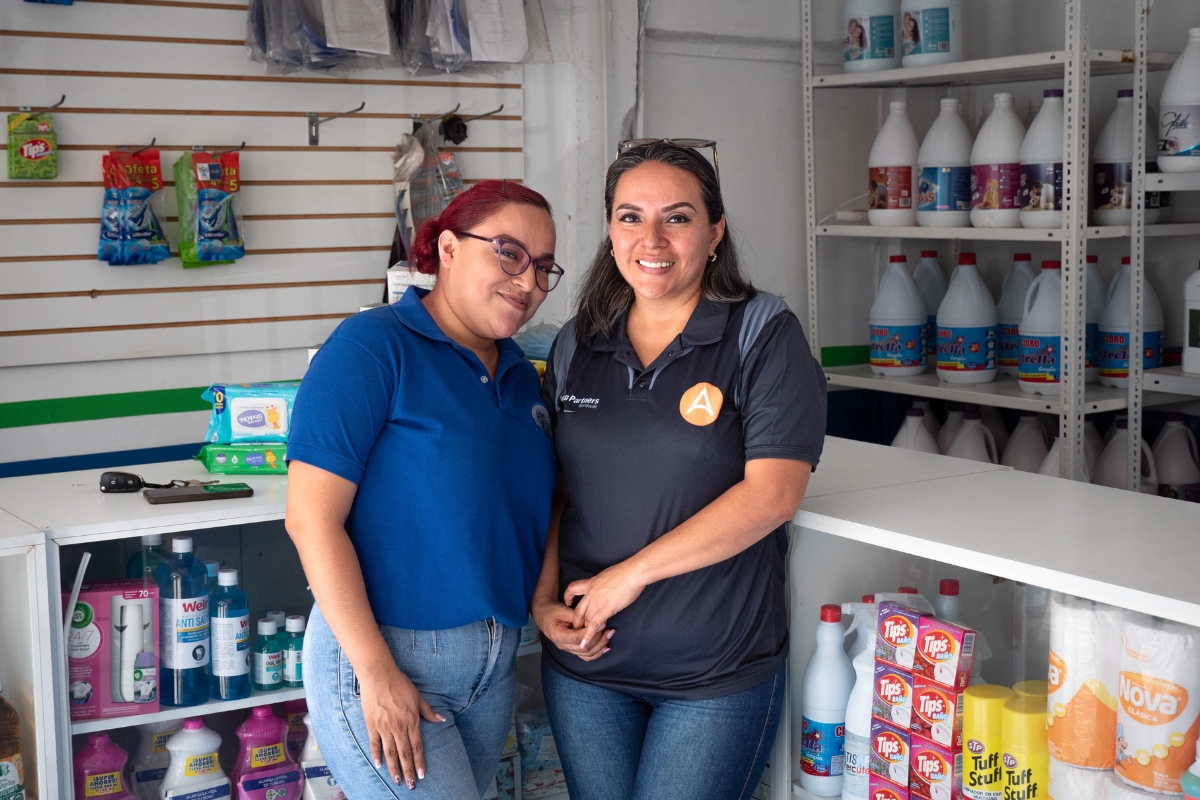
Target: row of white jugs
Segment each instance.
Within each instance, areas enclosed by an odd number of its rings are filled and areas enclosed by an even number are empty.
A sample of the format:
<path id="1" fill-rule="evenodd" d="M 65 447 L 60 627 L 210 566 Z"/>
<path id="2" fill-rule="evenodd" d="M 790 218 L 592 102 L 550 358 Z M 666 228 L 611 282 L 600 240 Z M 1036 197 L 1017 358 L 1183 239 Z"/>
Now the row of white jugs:
<path id="1" fill-rule="evenodd" d="M 1060 394 L 1061 292 L 1061 263 L 1045 260 L 1040 275 L 1033 268 L 1030 254 L 1018 253 L 1003 285 L 1000 302 L 996 304 L 978 271 L 973 253 L 963 253 L 947 287 L 935 250 L 925 250 L 914 273 L 910 276 L 905 255 L 892 255 L 869 314 L 872 370 L 876 374 L 894 376 L 921 374 L 934 359 L 939 379 L 951 383 L 982 383 L 992 381 L 998 372 L 1017 376 L 1023 391 L 1051 395 Z M 1087 257 L 1085 380 L 1122 388 L 1128 387 L 1129 325 L 1130 319 L 1129 258 L 1124 256 L 1120 270 L 1105 290 L 1096 255 Z M 1145 283 L 1143 365 L 1147 370 L 1161 365 L 1162 308 L 1152 287 Z"/>
<path id="2" fill-rule="evenodd" d="M 967 410 L 963 403 L 947 402 L 947 420 L 941 425 L 925 400 L 915 400 L 891 446 L 1008 466 L 1018 470 L 1059 477 L 1061 439 L 1057 436 L 1051 441 L 1034 411 L 1022 411 L 1017 425 L 1010 436 L 997 409 Z M 1195 436 L 1185 424 L 1185 415 L 1172 412 L 1165 415 L 1166 421 L 1152 447 L 1142 442 L 1141 492 L 1200 502 L 1200 454 Z M 1084 425 L 1085 473 L 1094 484 L 1126 489 L 1128 421 L 1123 415 L 1118 417 L 1102 439 L 1090 419 Z"/>

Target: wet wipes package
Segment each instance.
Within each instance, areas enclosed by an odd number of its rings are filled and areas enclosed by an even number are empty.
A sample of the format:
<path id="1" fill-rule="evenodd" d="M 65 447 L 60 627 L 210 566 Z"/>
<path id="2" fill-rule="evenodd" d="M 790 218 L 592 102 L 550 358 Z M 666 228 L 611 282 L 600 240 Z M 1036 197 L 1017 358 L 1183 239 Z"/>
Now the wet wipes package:
<path id="1" fill-rule="evenodd" d="M 238 152 L 212 153 L 196 151 L 185 153 L 176 163 L 174 170 L 179 213 L 179 240 L 180 255 L 185 268 L 231 262 L 245 255 L 240 208 L 240 161 Z"/>
<path id="2" fill-rule="evenodd" d="M 884 662 L 908 672 L 913 671 L 919 622 L 921 618 L 921 612 L 895 603 L 885 601 L 879 605 L 877 628 L 876 660 Z"/>
<path id="3" fill-rule="evenodd" d="M 161 221 L 164 217 L 163 180 L 159 150 L 147 149 L 134 152 L 111 151 L 103 157 L 104 193 L 97 258 L 113 265 L 125 265 L 155 263 L 170 258 L 171 254 Z"/>
<path id="4" fill-rule="evenodd" d="M 9 180 L 22 179 L 53 179 L 57 177 L 57 141 L 53 126 L 53 115 L 47 112 L 36 114 L 25 112 L 8 114 L 8 176 Z"/>
<path id="5" fill-rule="evenodd" d="M 872 716 L 903 729 L 910 728 L 913 705 L 913 680 L 911 674 L 884 662 L 876 661 L 873 684 Z"/>
<path id="6" fill-rule="evenodd" d="M 913 670 L 914 675 L 961 692 L 967 686 L 976 633 L 972 630 L 936 619 L 930 615 L 920 617 Z"/>
<path id="7" fill-rule="evenodd" d="M 910 730 L 915 736 L 919 736 L 943 748 L 955 751 L 961 750 L 963 714 L 962 693 L 928 680 L 921 676 L 916 676 L 914 680 Z"/>
<path id="8" fill-rule="evenodd" d="M 299 384 L 282 382 L 232 385 L 213 384 L 201 397 L 212 403 L 213 407 L 206 436 L 207 441 L 214 444 L 259 443 L 286 443 L 292 410 Z"/>
<path id="9" fill-rule="evenodd" d="M 287 474 L 284 447 L 262 444 L 208 444 L 193 458 L 201 462 L 209 473 L 218 474 Z"/>

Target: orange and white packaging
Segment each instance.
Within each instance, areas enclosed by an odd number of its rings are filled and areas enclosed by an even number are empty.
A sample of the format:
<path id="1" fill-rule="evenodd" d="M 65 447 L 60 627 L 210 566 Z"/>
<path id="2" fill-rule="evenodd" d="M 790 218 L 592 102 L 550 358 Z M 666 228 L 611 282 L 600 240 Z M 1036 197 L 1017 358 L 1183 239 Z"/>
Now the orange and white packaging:
<path id="1" fill-rule="evenodd" d="M 925 615 L 920 618 L 912 670 L 915 678 L 921 677 L 960 692 L 966 688 L 969 680 L 970 668 L 976 634 L 973 630 L 940 620 L 931 615 Z"/>
<path id="2" fill-rule="evenodd" d="M 1105 775 L 1103 793 L 1094 797 L 1104 800 L 1168 800 L 1165 795 L 1136 788 L 1125 782 L 1114 772 L 1101 773 Z M 1055 795 L 1051 800 L 1059 800 Z"/>
<path id="3" fill-rule="evenodd" d="M 1122 649 L 1121 628 L 1123 612 L 1118 608 L 1055 592 L 1050 601 L 1047 743 L 1051 757 L 1065 764 L 1093 769 L 1112 769 L 1115 765 L 1117 730 L 1117 688 Z"/>
<path id="4" fill-rule="evenodd" d="M 1195 759 L 1197 739 L 1200 735 L 1200 628 L 1126 611 L 1123 627 L 1124 642 L 1118 678 L 1118 694 L 1116 774 L 1128 784 L 1155 792 L 1181 794 L 1180 778 Z"/>
<path id="5" fill-rule="evenodd" d="M 1096 770 L 1073 766 L 1051 758 L 1049 762 L 1048 776 L 1049 780 L 1048 797 L 1052 800 L 1101 800 L 1104 796 L 1106 777 L 1113 774 L 1110 770 Z"/>

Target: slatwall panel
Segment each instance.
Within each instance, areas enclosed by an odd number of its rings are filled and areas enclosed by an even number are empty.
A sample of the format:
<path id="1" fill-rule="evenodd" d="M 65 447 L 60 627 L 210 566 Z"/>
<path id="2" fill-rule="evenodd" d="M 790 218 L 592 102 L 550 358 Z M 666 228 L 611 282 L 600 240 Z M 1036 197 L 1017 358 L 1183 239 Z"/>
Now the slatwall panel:
<path id="1" fill-rule="evenodd" d="M 106 444 L 100 423 L 46 418 L 44 437 L 4 421 L 12 403 L 63 397 L 63 386 L 73 386 L 72 395 L 105 394 L 130 386 L 142 391 L 239 381 L 300 377 L 306 347 L 319 342 L 347 315 L 380 298 L 393 231 L 390 152 L 415 115 L 436 115 L 459 105 L 464 116 L 505 106 L 501 114 L 469 123 L 470 139 L 455 149 L 464 181 L 524 178 L 521 67 L 463 76 L 414 77 L 401 69 L 363 70 L 339 78 L 313 74 L 270 75 L 245 55 L 245 4 L 175 0 L 79 0 L 71 7 L 9 1 L 0 5 L 0 113 L 48 105 L 66 93 L 67 103 L 54 114 L 59 146 L 59 178 L 53 181 L 0 181 L 0 464 L 69 453 L 71 436 L 79 438 L 79 454 L 198 441 L 203 432 L 163 425 L 172 407 L 153 425 L 111 424 L 121 434 Z M 233 264 L 184 271 L 177 258 L 154 265 L 113 267 L 95 259 L 102 193 L 100 162 L 104 152 L 121 144 L 144 145 L 156 136 L 167 178 L 176 159 L 194 144 L 217 150 L 247 142 L 241 161 L 246 257 Z M 307 146 L 306 111 L 329 116 L 366 103 L 365 112 L 321 126 L 319 147 Z M 174 187 L 167 181 L 168 237 L 176 244 Z M 74 374 L 103 375 L 101 381 L 76 384 Z M 85 366 L 110 361 L 100 372 Z"/>

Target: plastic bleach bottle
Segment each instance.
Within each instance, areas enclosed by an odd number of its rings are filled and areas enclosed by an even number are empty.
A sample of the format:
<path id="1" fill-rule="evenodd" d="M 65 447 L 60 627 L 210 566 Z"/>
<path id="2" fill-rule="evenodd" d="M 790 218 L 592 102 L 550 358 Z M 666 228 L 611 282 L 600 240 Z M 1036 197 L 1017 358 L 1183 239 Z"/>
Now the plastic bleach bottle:
<path id="1" fill-rule="evenodd" d="M 1026 131 L 1013 106 L 1013 97 L 1009 92 L 995 93 L 992 112 L 979 131 L 971 153 L 972 179 L 971 222 L 974 227 L 999 228 L 1021 228 L 1019 197 L 1021 152 Z"/>
<path id="2" fill-rule="evenodd" d="M 166 746 L 170 756 L 170 763 L 160 788 L 162 800 L 173 798 L 208 797 L 220 798 L 229 796 L 230 782 L 219 762 L 218 753 L 222 737 L 206 727 L 200 717 L 185 719 L 181 730 L 173 736 Z"/>
<path id="3" fill-rule="evenodd" d="M 846 708 L 844 777 L 842 787 L 842 800 L 866 800 L 869 796 L 869 782 L 870 732 L 874 683 L 874 656 L 876 635 L 874 622 L 860 633 L 860 639 L 864 639 L 864 648 L 852 657 L 852 662 L 855 678 Z"/>
<path id="4" fill-rule="evenodd" d="M 854 618 L 853 624 L 846 630 L 846 635 L 854 634 L 853 640 L 847 649 L 849 658 L 853 660 L 859 653 L 868 648 L 868 638 L 873 635 L 877 618 L 878 608 L 873 595 L 863 595 L 860 603 L 841 603 L 843 618 L 850 616 Z M 873 644 L 870 649 L 873 655 Z"/>
<path id="5" fill-rule="evenodd" d="M 1195 436 L 1185 424 L 1185 415 L 1178 412 L 1167 412 L 1165 425 L 1152 446 L 1152 450 L 1158 471 L 1160 495 L 1200 503 L 1200 454 Z"/>
<path id="6" fill-rule="evenodd" d="M 940 453 L 946 453 L 957 434 L 962 424 L 965 411 L 965 404 L 957 401 L 948 401 L 946 405 L 947 411 L 947 417 L 938 434 L 937 441 Z"/>
<path id="7" fill-rule="evenodd" d="M 991 406 L 982 406 L 981 411 L 983 424 L 992 434 L 998 452 L 1003 452 L 1009 438 L 1009 433 L 998 408 Z"/>
<path id="8" fill-rule="evenodd" d="M 193 557 L 193 541 L 191 537 L 179 536 L 172 540 L 172 558 L 159 566 L 156 576 L 159 590 L 160 650 L 161 667 L 160 684 L 160 700 L 163 705 L 190 706 L 202 704 L 209 699 L 210 632 L 208 578 L 206 567 Z"/>
<path id="9" fill-rule="evenodd" d="M 1106 286 L 1099 271 L 1097 256 L 1089 255 L 1086 261 L 1085 340 L 1085 382 L 1097 382 L 1099 378 L 1099 323 L 1104 311 Z"/>
<path id="10" fill-rule="evenodd" d="M 991 382 L 997 374 L 996 351 L 997 320 L 996 307 L 989 290 L 979 274 L 974 253 L 961 253 L 958 267 L 937 314 L 937 373 L 940 380 L 951 383 L 973 384 Z"/>
<path id="11" fill-rule="evenodd" d="M 891 255 L 889 265 L 880 282 L 878 294 L 869 312 L 870 334 L 870 364 L 874 374 L 890 376 L 915 375 L 926 371 L 926 337 L 927 315 L 920 291 L 907 270 L 905 255 Z"/>
<path id="12" fill-rule="evenodd" d="M 1064 143 L 1064 116 L 1063 89 L 1048 89 L 1043 92 L 1043 104 L 1023 140 L 1020 153 L 1020 197 L 1018 201 L 1021 225 L 1026 228 L 1062 228 L 1062 194 Z"/>
<path id="13" fill-rule="evenodd" d="M 941 111 L 926 135 L 918 154 L 917 224 L 928 227 L 967 227 L 970 223 L 971 193 L 971 153 L 973 142 L 970 131 L 960 113 L 960 102 L 952 98 L 943 98 L 941 102 Z"/>
<path id="14" fill-rule="evenodd" d="M 848 699 L 855 681 L 855 674 L 843 645 L 845 633 L 841 623 L 841 607 L 835 603 L 821 606 L 816 633 L 816 650 L 806 666 L 802 687 L 801 785 L 806 791 L 821 797 L 837 797 L 842 791 L 844 764 L 844 739 Z"/>
<path id="15" fill-rule="evenodd" d="M 1102 453 L 1092 478 L 1093 483 L 1120 489 L 1127 488 L 1129 432 L 1127 418 L 1119 418 L 1114 423 L 1115 433 Z M 1142 460 L 1140 493 L 1158 494 L 1158 479 L 1156 463 L 1151 448 L 1143 439 L 1141 446 Z"/>
<path id="16" fill-rule="evenodd" d="M 891 446 L 909 450 L 938 454 L 940 453 L 936 440 L 923 422 L 925 412 L 918 408 L 909 408 L 906 412 L 905 419 L 893 440 Z"/>
<path id="17" fill-rule="evenodd" d="M 1013 258 L 1013 263 L 1003 283 L 1000 300 L 997 304 L 998 332 L 997 365 L 1000 373 L 1015 376 L 1019 375 L 1020 338 L 1019 327 L 1024 314 L 1024 303 L 1029 287 L 1038 276 L 1038 272 L 1032 264 L 1032 255 L 1028 253 L 1016 253 Z"/>
<path id="18" fill-rule="evenodd" d="M 1019 382 L 1022 391 L 1032 394 L 1060 395 L 1061 379 L 1061 261 L 1042 261 L 1042 272 L 1036 282 L 1030 285 L 1025 300 L 1025 312 L 1019 329 L 1021 340 Z"/>
<path id="19" fill-rule="evenodd" d="M 1100 455 L 1102 454 L 1104 447 L 1101 437 L 1091 419 L 1086 419 L 1084 426 L 1085 456 L 1087 461 L 1087 467 L 1089 476 L 1095 474 Z"/>
<path id="20" fill-rule="evenodd" d="M 181 729 L 182 723 L 176 719 L 139 726 L 140 740 L 138 748 L 133 758 L 130 774 L 131 789 L 137 800 L 160 800 L 160 787 L 166 773 L 170 758 L 167 745 L 172 736 Z"/>
<path id="21" fill-rule="evenodd" d="M 1132 204 L 1133 112 L 1133 91 L 1129 89 L 1118 90 L 1117 104 L 1097 137 L 1092 154 L 1092 183 L 1091 204 L 1093 220 L 1098 225 L 1130 225 Z M 1164 206 L 1169 207 L 1169 193 L 1147 192 L 1145 200 L 1145 224 L 1153 224 L 1163 221 Z M 1146 156 L 1152 159 L 1155 155 L 1154 137 L 1147 128 Z M 1151 160 L 1147 165 L 1147 172 L 1158 172 L 1157 163 Z"/>
<path id="22" fill-rule="evenodd" d="M 963 25 L 963 0 L 903 0 L 901 7 L 901 57 L 903 67 L 910 67 L 957 62 L 963 59 L 962 31 Z"/>
<path id="23" fill-rule="evenodd" d="M 1191 28 L 1188 33 L 1188 43 L 1170 70 L 1160 96 L 1158 137 L 1159 147 L 1157 162 L 1160 170 L 1167 173 L 1200 171 L 1200 28 Z"/>
<path id="24" fill-rule="evenodd" d="M 1047 454 L 1046 436 L 1045 430 L 1037 419 L 1037 412 L 1021 410 L 1017 425 L 1004 449 L 1000 464 L 1030 473 L 1038 472 Z"/>
<path id="25" fill-rule="evenodd" d="M 105 732 L 90 734 L 85 745 L 73 755 L 74 790 L 76 799 L 99 797 L 107 800 L 135 800 L 125 784 L 125 765 L 128 757 L 125 751 L 110 740 Z"/>
<path id="26" fill-rule="evenodd" d="M 930 405 L 930 401 L 922 399 L 914 399 L 912 403 L 912 407 L 923 411 L 923 415 L 922 420 L 924 425 L 934 437 L 936 442 L 940 429 L 940 424 Z"/>
<path id="27" fill-rule="evenodd" d="M 1042 476 L 1056 477 L 1060 477 L 1061 463 L 1062 440 L 1061 436 L 1056 436 L 1052 445 L 1038 471 Z M 1091 482 L 1091 473 L 1085 458 L 1084 471 L 1084 479 Z"/>
<path id="28" fill-rule="evenodd" d="M 999 459 L 994 439 L 991 433 L 982 422 L 982 414 L 978 411 L 965 411 L 963 423 L 949 449 L 946 453 L 947 456 L 994 464 L 998 463 Z"/>
<path id="29" fill-rule="evenodd" d="M 935 614 L 939 619 L 968 627 L 963 620 L 960 583 L 957 579 L 945 578 L 939 580 L 939 594 L 935 601 Z M 982 675 L 983 662 L 993 657 L 983 638 L 983 634 L 977 631 L 975 651 L 973 655 L 970 671 L 969 685 L 976 685 L 986 683 Z"/>
<path id="30" fill-rule="evenodd" d="M 1100 357 L 1099 380 L 1104 386 L 1128 387 L 1129 359 L 1132 347 L 1129 331 L 1130 323 L 1130 258 L 1123 256 L 1121 269 L 1110 285 L 1105 309 L 1100 321 Z M 1142 347 L 1143 369 L 1152 369 L 1161 366 L 1162 350 L 1163 314 L 1158 298 L 1149 282 L 1144 280 L 1143 335 Z"/>
<path id="31" fill-rule="evenodd" d="M 249 602 L 247 595 L 237 588 L 238 574 L 237 569 L 221 569 L 218 575 L 219 589 L 210 599 L 210 621 L 212 632 L 212 656 L 210 686 L 210 694 L 213 699 L 230 700 L 249 697 L 251 693 L 250 666 L 251 655 L 250 644 Z"/>
<path id="32" fill-rule="evenodd" d="M 237 736 L 241 745 L 237 763 L 233 770 L 232 781 L 236 791 L 243 776 L 251 775 L 258 771 L 291 763 L 286 744 L 288 724 L 274 714 L 269 706 L 256 706 L 251 715 L 237 728 Z"/>
<path id="33" fill-rule="evenodd" d="M 345 800 L 345 796 L 332 775 L 321 753 L 319 744 L 313 729 L 311 715 L 305 713 L 303 721 L 308 730 L 308 737 L 298 761 L 304 776 L 303 800 Z"/>
<path id="34" fill-rule="evenodd" d="M 868 222 L 873 225 L 912 226 L 917 225 L 914 192 L 918 185 L 917 167 L 919 144 L 907 113 L 907 102 L 892 100 L 888 117 L 877 135 L 869 155 Z"/>
<path id="35" fill-rule="evenodd" d="M 1184 372 L 1194 374 L 1200 373 L 1200 268 L 1189 276 L 1184 285 L 1184 332 L 1182 368 Z"/>
<path id="36" fill-rule="evenodd" d="M 899 0 L 845 0 L 843 11 L 843 52 L 844 68 L 846 72 L 865 72 L 898 68 L 901 63 L 901 54 L 897 44 L 897 35 L 900 29 Z"/>
<path id="37" fill-rule="evenodd" d="M 921 258 L 913 274 L 913 279 L 919 290 L 927 313 L 926 340 L 926 348 L 927 364 L 933 363 L 936 358 L 936 314 L 947 288 L 947 283 L 938 261 L 936 250 L 922 250 Z"/>

